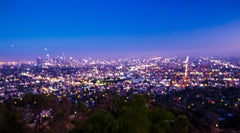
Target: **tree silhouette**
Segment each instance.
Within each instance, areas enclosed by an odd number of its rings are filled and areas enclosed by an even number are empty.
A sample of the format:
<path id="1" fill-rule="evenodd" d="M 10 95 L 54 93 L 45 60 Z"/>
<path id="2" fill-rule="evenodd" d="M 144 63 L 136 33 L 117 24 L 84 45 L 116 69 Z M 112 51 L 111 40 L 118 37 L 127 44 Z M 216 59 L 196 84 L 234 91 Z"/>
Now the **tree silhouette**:
<path id="1" fill-rule="evenodd" d="M 15 110 L 10 109 L 12 110 L 7 109 L 5 104 L 4 103 L 0 103 L 0 133 L 16 133 L 31 132 L 31 130 L 25 126 L 25 124 L 21 122 L 20 117 L 19 111 Z"/>
<path id="2" fill-rule="evenodd" d="M 149 108 L 146 106 L 146 102 L 145 98 L 141 95 L 134 95 L 127 103 L 123 102 L 119 96 L 115 96 L 113 103 L 113 111 L 108 111 L 98 110 L 93 113 L 90 117 L 86 123 L 79 123 L 83 125 L 77 125 L 71 132 L 75 133 L 76 132 L 87 132 L 85 133 L 94 132 L 103 133 L 107 132 L 122 133 L 147 133 L 151 132 L 155 133 L 183 132 L 188 132 L 188 120 L 186 116 L 181 116 L 175 117 L 175 115 L 165 110 L 158 107 L 153 108 Z"/>

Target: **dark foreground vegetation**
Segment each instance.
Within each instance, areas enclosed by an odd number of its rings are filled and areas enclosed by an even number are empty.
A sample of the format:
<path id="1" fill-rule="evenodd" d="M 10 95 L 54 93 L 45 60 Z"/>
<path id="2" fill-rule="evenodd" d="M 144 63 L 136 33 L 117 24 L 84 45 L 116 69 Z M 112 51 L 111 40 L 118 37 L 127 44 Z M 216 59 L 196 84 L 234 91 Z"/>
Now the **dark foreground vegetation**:
<path id="1" fill-rule="evenodd" d="M 26 94 L 23 98 L 18 100 L 14 99 L 10 99 L 5 102 L 0 104 L 0 133 L 5 133 L 37 132 L 55 133 L 68 132 L 73 133 L 82 132 L 99 133 L 103 132 L 110 133 L 108 132 L 120 133 L 124 132 L 127 133 L 170 132 L 188 132 L 189 123 L 187 117 L 183 115 L 174 115 L 173 113 L 169 112 L 162 108 L 148 105 L 143 95 L 134 95 L 132 99 L 126 102 L 122 100 L 117 96 L 114 97 L 113 101 L 104 101 L 104 99 L 98 104 L 99 106 L 93 109 L 87 109 L 84 104 L 81 103 L 77 105 L 72 104 L 66 97 L 59 102 L 54 96 L 41 94 L 36 95 L 30 94 Z M 44 114 L 44 110 L 49 113 Z"/>
<path id="2" fill-rule="evenodd" d="M 177 96 L 199 101 L 199 99 L 194 99 L 195 92 L 192 90 L 186 90 L 182 92 L 173 92 L 170 97 L 168 96 L 154 97 L 147 95 L 132 95 L 131 97 L 123 98 L 118 95 L 110 95 L 103 97 L 99 97 L 99 99 L 95 106 L 88 107 L 82 102 L 77 102 L 65 97 L 60 100 L 55 95 L 45 94 L 35 94 L 29 93 L 20 99 L 8 99 L 1 103 L 0 104 L 0 133 L 69 133 L 119 133 L 168 133 L 207 132 L 218 132 L 237 131 L 238 129 L 240 117 L 237 115 L 234 117 L 230 117 L 222 123 L 218 123 L 217 110 L 218 106 L 211 103 L 204 105 L 204 107 L 195 108 L 189 103 L 184 104 L 170 99 L 174 98 Z M 236 88 L 231 91 L 236 91 L 235 94 L 239 95 L 239 89 Z M 220 128 L 221 124 L 232 129 L 224 128 Z M 235 108 L 235 114 L 239 114 L 239 109 Z M 198 90 L 199 95 L 200 94 L 204 93 L 204 90 Z M 225 94 L 224 91 L 218 92 L 219 90 L 215 92 Z M 181 105 L 189 105 L 191 106 L 184 107 Z"/>

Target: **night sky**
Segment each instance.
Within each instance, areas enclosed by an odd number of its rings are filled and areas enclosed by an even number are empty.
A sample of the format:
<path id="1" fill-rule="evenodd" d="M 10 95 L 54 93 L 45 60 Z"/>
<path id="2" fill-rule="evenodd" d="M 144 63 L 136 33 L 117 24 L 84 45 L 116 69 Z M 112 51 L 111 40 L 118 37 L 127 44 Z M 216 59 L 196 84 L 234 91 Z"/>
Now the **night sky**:
<path id="1" fill-rule="evenodd" d="M 39 56 L 43 56 L 48 52 L 51 57 L 63 54 L 69 57 L 82 58 L 88 57 L 101 58 L 138 57 L 175 55 L 198 55 L 225 54 L 240 53 L 240 0 L 148 0 L 120 0 L 118 1 L 112 0 L 46 0 L 0 0 L 0 61 L 4 61 L 28 59 L 32 60 Z"/>

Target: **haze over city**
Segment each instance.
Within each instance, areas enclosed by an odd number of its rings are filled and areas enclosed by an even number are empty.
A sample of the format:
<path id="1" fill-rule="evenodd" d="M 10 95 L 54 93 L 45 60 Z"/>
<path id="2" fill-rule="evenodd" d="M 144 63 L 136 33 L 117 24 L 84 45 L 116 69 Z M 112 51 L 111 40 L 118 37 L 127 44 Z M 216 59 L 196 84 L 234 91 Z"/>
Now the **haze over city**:
<path id="1" fill-rule="evenodd" d="M 149 1 L 145 0 L 139 1 L 132 0 L 114 1 L 109 0 L 101 1 L 48 1 L 44 0 L 38 1 L 25 0 L 27 1 L 7 0 L 1 0 L 0 5 L 0 14 L 1 18 L 0 25 L 0 61 L 6 61 L 21 60 L 25 59 L 34 61 L 36 57 L 43 56 L 47 53 L 54 57 L 63 53 L 68 57 L 81 58 L 89 57 L 100 58 L 116 58 L 139 57 L 165 56 L 208 55 L 236 55 L 240 50 L 240 14 L 240 2 L 236 0 L 226 1 L 227 0 L 199 1 L 173 1 L 161 1 L 155 0 Z"/>

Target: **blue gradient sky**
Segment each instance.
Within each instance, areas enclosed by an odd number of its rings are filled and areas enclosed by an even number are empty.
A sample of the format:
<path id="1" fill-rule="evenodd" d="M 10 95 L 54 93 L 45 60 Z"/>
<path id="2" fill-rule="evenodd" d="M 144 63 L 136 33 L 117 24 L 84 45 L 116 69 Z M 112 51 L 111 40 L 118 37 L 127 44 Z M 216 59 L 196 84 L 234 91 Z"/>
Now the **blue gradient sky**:
<path id="1" fill-rule="evenodd" d="M 197 55 L 222 54 L 236 53 L 240 52 L 240 0 L 234 0 L 164 0 L 121 0 L 117 1 L 111 0 L 56 0 L 0 0 L 0 60 L 11 60 L 34 59 L 38 56 L 42 56 L 47 53 L 43 51 L 46 47 L 51 57 L 63 53 L 68 56 L 72 56 L 78 58 L 86 57 L 105 58 L 140 56 L 183 55 Z"/>

